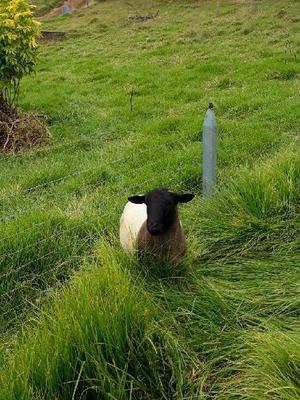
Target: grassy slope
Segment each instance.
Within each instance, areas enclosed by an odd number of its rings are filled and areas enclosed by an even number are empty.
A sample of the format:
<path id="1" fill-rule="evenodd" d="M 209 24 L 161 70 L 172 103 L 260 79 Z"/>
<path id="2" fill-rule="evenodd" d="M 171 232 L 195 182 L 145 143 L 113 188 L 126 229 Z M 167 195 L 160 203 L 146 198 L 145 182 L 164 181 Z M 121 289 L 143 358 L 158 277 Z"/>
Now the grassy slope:
<path id="1" fill-rule="evenodd" d="M 33 0 L 32 3 L 32 4 L 36 6 L 35 13 L 38 16 L 44 15 L 46 14 L 54 8 L 64 3 L 64 1 L 62 0 Z"/>
<path id="2" fill-rule="evenodd" d="M 111 1 L 44 23 L 47 29 L 67 30 L 67 41 L 43 46 L 37 75 L 23 82 L 22 108 L 46 114 L 53 133 L 52 144 L 47 148 L 15 158 L 0 158 L 1 216 L 1 325 L 4 347 L 11 347 L 10 331 L 19 332 L 19 321 L 33 314 L 48 293 L 82 264 L 82 257 L 91 257 L 99 236 L 108 235 L 113 246 L 117 241 L 118 218 L 128 193 L 142 192 L 154 186 L 165 185 L 178 190 L 191 190 L 200 194 L 199 131 L 207 101 L 214 101 L 219 125 L 219 169 L 220 193 L 210 201 L 197 200 L 181 210 L 191 249 L 186 286 L 180 290 L 171 283 L 164 284 L 150 278 L 140 283 L 161 306 L 159 316 L 188 348 L 187 352 L 193 362 L 183 375 L 192 378 L 186 385 L 171 362 L 178 385 L 172 386 L 172 396 L 230 398 L 298 398 L 299 386 L 293 375 L 300 367 L 299 353 L 290 343 L 300 343 L 297 335 L 299 302 L 299 182 L 300 171 L 299 144 L 299 19 L 299 3 L 287 0 L 283 13 L 281 1 L 266 1 L 240 4 L 221 3 L 219 10 L 214 2 L 158 4 L 154 2 L 146 8 L 141 2 L 136 5 L 142 14 L 161 9 L 159 18 L 143 24 L 127 24 L 127 17 L 134 11 L 122 1 Z M 39 361 L 37 356 L 31 364 L 26 361 L 38 341 L 24 337 L 12 358 L 11 367 L 3 379 L 21 372 L 30 377 L 4 396 L 14 398 L 14 390 L 24 390 L 24 398 L 62 398 L 59 376 L 52 375 L 51 359 L 49 366 L 48 394 L 43 393 L 45 381 L 31 375 Z M 109 377 L 110 393 L 136 396 L 146 378 L 144 389 L 154 399 L 168 392 L 167 383 L 162 383 L 162 393 L 155 395 L 149 379 L 145 377 Z M 96 379 L 89 370 L 67 358 L 62 366 L 66 380 L 73 382 L 68 390 L 71 399 L 79 374 Z M 51 321 L 41 321 L 38 330 L 47 337 L 42 344 L 41 356 L 51 355 Z M 88 312 L 74 314 L 85 336 L 87 328 L 93 332 L 97 324 Z M 122 260 L 123 270 L 127 266 L 134 276 L 137 267 L 128 260 Z M 134 113 L 129 110 L 129 93 L 135 90 Z M 83 346 L 79 344 L 74 352 L 80 359 L 85 359 Z M 62 311 L 61 321 L 55 306 L 51 313 L 62 322 L 67 311 Z M 276 345 L 281 334 L 288 345 L 283 348 Z M 174 343 L 170 345 L 170 353 L 181 359 Z M 94 289 L 85 280 L 84 288 L 92 297 Z M 124 370 L 124 362 L 114 368 Z M 269 372 L 268 360 L 275 367 Z"/>

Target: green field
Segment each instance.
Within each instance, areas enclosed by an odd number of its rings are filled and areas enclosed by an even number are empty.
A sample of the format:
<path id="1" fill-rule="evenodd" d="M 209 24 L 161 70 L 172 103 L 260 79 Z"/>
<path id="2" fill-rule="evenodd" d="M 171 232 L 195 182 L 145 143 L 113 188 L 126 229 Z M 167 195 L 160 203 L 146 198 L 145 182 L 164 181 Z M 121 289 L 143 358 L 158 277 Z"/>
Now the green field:
<path id="1" fill-rule="evenodd" d="M 41 22 L 43 30 L 66 31 L 66 40 L 41 44 L 37 73 L 22 82 L 20 106 L 23 110 L 36 112 L 49 125 L 52 135 L 49 146 L 17 155 L 0 155 L 0 400 L 143 399 L 300 400 L 300 30 L 300 4 L 298 0 L 200 1 L 143 1 L 107 0 L 68 15 Z M 146 266 L 123 254 L 118 241 L 119 219 L 127 197 L 159 186 L 196 193 L 195 199 L 179 210 L 188 241 L 189 253 L 182 265 L 172 268 L 156 263 Z M 218 192 L 210 199 L 201 198 L 201 128 L 207 104 L 214 102 L 218 128 Z M 131 17 L 154 14 L 158 11 L 158 17 L 143 22 Z M 132 89 L 134 93 L 133 111 L 129 110 Z"/>

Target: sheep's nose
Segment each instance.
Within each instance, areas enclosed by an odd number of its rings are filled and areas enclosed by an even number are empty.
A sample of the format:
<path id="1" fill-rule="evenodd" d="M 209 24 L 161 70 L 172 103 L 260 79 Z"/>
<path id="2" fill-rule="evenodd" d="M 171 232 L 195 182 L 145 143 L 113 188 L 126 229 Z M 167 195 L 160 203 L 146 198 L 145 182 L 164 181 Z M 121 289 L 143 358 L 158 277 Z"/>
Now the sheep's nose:
<path id="1" fill-rule="evenodd" d="M 148 229 L 150 233 L 150 234 L 155 235 L 159 234 L 161 231 L 161 224 L 155 223 L 149 223 L 148 225 Z"/>

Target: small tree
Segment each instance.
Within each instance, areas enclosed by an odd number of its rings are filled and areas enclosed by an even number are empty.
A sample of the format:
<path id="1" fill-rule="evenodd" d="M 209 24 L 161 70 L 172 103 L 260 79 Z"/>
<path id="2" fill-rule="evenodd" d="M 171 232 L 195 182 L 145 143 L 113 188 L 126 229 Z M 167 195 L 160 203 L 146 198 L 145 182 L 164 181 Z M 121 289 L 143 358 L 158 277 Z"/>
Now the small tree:
<path id="1" fill-rule="evenodd" d="M 37 40 L 39 36 L 39 23 L 34 18 L 32 10 L 33 6 L 29 5 L 28 0 L 0 0 L 0 94 L 7 104 L 12 107 L 16 107 L 18 103 L 20 81 L 24 76 L 33 72 L 37 61 Z"/>

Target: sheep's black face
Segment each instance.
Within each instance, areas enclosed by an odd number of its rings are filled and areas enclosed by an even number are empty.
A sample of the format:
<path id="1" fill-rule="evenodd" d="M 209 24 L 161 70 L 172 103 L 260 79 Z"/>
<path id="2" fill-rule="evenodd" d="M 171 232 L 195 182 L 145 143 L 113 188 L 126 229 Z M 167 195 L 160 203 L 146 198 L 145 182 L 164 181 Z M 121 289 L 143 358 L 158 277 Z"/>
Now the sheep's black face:
<path id="1" fill-rule="evenodd" d="M 128 198 L 128 200 L 134 203 L 139 204 L 145 203 L 147 207 L 147 228 L 150 234 L 156 236 L 167 232 L 174 222 L 177 217 L 177 204 L 181 202 L 188 202 L 194 198 L 194 194 L 184 194 L 180 195 L 176 193 L 170 191 L 166 189 L 154 189 L 144 196 L 133 196 Z"/>
<path id="2" fill-rule="evenodd" d="M 165 190 L 157 190 L 157 189 L 148 193 L 145 197 L 145 203 L 147 207 L 147 228 L 150 234 L 154 235 L 158 235 L 166 232 L 170 227 L 173 223 L 176 217 L 176 211 L 177 205 L 176 200 L 174 194 Z"/>

